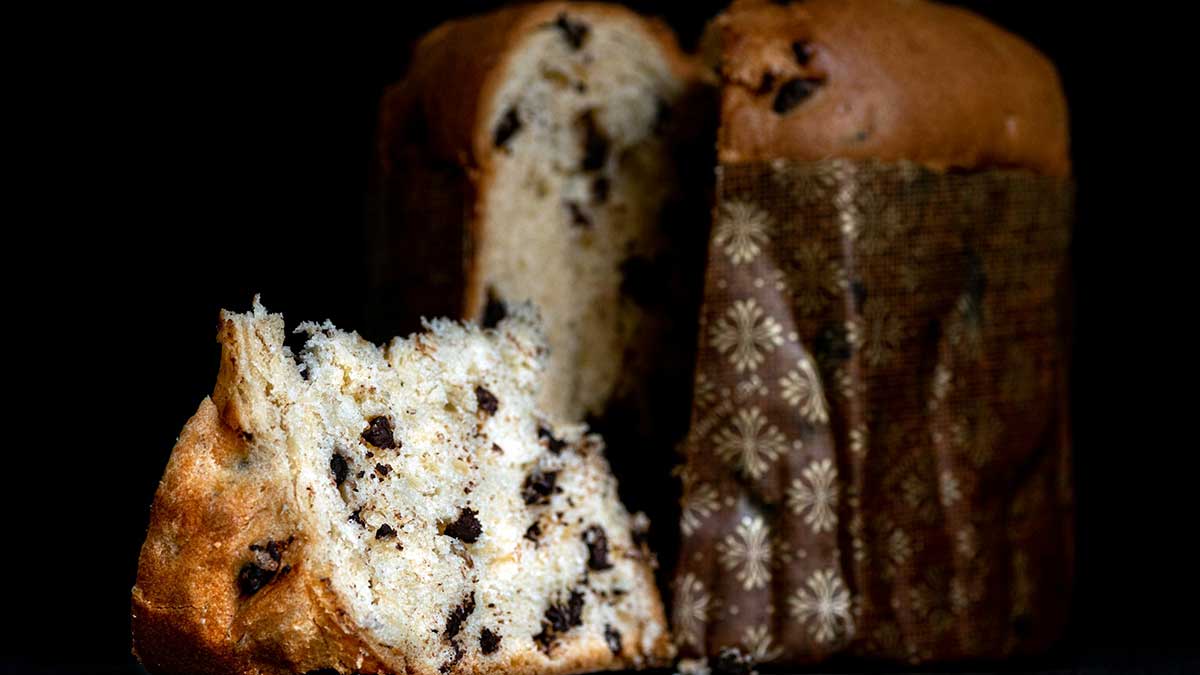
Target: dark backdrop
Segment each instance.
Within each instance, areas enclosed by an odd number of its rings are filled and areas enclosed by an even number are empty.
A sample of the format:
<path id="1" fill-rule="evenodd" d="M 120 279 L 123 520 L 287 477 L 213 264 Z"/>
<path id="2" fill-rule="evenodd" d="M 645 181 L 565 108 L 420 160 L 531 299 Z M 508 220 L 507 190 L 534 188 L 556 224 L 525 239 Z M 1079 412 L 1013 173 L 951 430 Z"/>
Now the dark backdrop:
<path id="1" fill-rule="evenodd" d="M 6 421 L 17 430 L 8 449 L 5 557 L 13 593 L 0 661 L 20 673 L 50 666 L 134 672 L 129 652 L 128 596 L 155 486 L 180 428 L 213 385 L 219 355 L 214 339 L 218 308 L 246 309 L 254 292 L 290 320 L 329 318 L 344 328 L 364 327 L 364 205 L 376 105 L 382 86 L 402 76 L 409 40 L 443 19 L 499 4 L 445 0 L 438 3 L 394 3 L 387 11 L 330 17 L 328 8 L 260 15 L 195 13 L 72 16 L 80 36 L 67 66 L 41 85 L 55 93 L 42 156 L 57 170 L 33 218 L 10 218 L 8 225 L 30 241 L 8 249 L 36 269 L 8 286 L 11 307 L 31 311 L 9 321 L 10 394 L 21 401 Z M 1197 625 L 1192 575 L 1196 523 L 1191 365 L 1190 268 L 1176 262 L 1194 218 L 1174 206 L 1160 159 L 1191 129 L 1156 120 L 1163 101 L 1136 57 L 1156 47 L 1151 36 L 1138 30 L 1138 11 L 1110 14 L 1091 6 L 1011 0 L 963 2 L 1038 45 L 1058 64 L 1072 106 L 1073 156 L 1080 194 L 1073 252 L 1077 286 L 1074 410 L 1079 509 L 1077 602 L 1073 632 L 1051 665 L 1169 663 L 1195 651 Z M 723 1 L 632 3 L 636 8 L 668 18 L 689 45 Z"/>

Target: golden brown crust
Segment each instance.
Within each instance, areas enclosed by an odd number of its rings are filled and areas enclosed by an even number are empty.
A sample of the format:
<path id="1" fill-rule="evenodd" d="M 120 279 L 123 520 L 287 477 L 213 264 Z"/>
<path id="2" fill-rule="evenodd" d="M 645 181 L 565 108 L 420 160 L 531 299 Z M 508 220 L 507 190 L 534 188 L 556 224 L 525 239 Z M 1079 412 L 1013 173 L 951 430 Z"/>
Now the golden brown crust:
<path id="1" fill-rule="evenodd" d="M 704 80 L 702 70 L 679 47 L 671 30 L 659 20 L 645 18 L 622 6 L 603 3 L 546 2 L 512 6 L 484 15 L 443 23 L 418 41 L 406 79 L 384 92 L 377 138 L 377 152 L 382 176 L 413 166 L 412 160 L 458 165 L 468 181 L 464 241 L 478 241 L 483 216 L 476 196 L 486 191 L 492 175 L 491 161 L 495 153 L 493 131 L 489 125 L 490 105 L 501 87 L 508 63 L 530 33 L 553 22 L 565 12 L 584 21 L 611 20 L 627 22 L 632 30 L 641 30 L 657 43 L 676 77 L 688 82 Z M 469 249 L 462 271 L 465 278 L 462 317 L 473 318 L 481 311 L 486 297 Z M 414 152 L 413 141 L 418 137 L 426 145 L 424 157 L 401 156 Z"/>
<path id="2" fill-rule="evenodd" d="M 738 0 L 715 23 L 721 45 L 723 86 L 719 157 L 724 164 L 781 158 L 812 160 L 836 157 L 855 159 L 910 160 L 935 168 L 1021 167 L 1049 175 L 1069 174 L 1067 107 L 1054 66 L 1031 45 L 968 11 L 923 0 L 812 0 L 781 5 L 763 0 Z M 819 80 L 815 93 L 781 114 L 773 108 L 782 85 L 798 77 Z M 808 61 L 802 65 L 793 45 L 807 43 Z"/>
<path id="3" fill-rule="evenodd" d="M 279 489 L 248 467 L 248 443 L 221 419 L 217 406 L 207 397 L 180 435 L 155 498 L 148 534 L 140 555 L 137 581 L 132 593 L 133 646 L 136 656 L 154 673 L 290 673 L 342 664 L 347 668 L 378 667 L 365 645 L 355 638 L 349 626 L 338 625 L 341 616 L 323 581 L 313 577 L 303 565 L 303 540 L 295 538 L 286 547 L 280 564 L 288 568 L 250 598 L 240 594 L 237 579 L 240 568 L 254 555 L 249 547 L 271 541 L 285 542 L 295 535 L 290 523 L 280 515 L 286 498 Z"/>

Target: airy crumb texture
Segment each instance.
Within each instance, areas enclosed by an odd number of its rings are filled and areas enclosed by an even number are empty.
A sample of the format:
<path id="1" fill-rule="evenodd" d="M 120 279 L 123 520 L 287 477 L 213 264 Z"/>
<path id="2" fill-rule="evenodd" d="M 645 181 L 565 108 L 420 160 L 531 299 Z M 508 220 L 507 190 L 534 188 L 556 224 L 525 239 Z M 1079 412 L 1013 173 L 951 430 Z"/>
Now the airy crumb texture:
<path id="1" fill-rule="evenodd" d="M 546 351 L 538 321 L 528 307 L 515 307 L 495 329 L 484 330 L 444 320 L 429 322 L 426 332 L 379 347 L 327 324 L 301 324 L 309 339 L 297 355 L 284 346 L 284 321 L 256 303 L 251 313 L 221 315 L 222 366 L 216 389 L 181 433 L 157 495 L 133 593 L 134 652 L 155 672 L 281 673 L 328 669 L 339 672 L 454 673 L 565 673 L 661 664 L 672 656 L 649 556 L 619 499 L 599 439 L 580 426 L 545 417 L 535 409 Z"/>
<path id="2" fill-rule="evenodd" d="M 644 347 L 662 340 L 663 316 L 653 308 L 653 293 L 665 293 L 670 274 L 662 256 L 669 243 L 659 222 L 664 203 L 679 186 L 676 171 L 664 133 L 671 109 L 685 90 L 663 46 L 639 18 L 602 9 L 563 9 L 552 22 L 526 33 L 508 58 L 502 82 L 487 105 L 486 128 L 492 130 L 491 180 L 480 196 L 478 273 L 484 295 L 476 297 L 486 315 L 487 301 L 534 301 L 543 311 L 552 349 L 542 406 L 567 417 L 602 414 L 611 396 L 627 395 L 651 368 L 653 354 Z"/>

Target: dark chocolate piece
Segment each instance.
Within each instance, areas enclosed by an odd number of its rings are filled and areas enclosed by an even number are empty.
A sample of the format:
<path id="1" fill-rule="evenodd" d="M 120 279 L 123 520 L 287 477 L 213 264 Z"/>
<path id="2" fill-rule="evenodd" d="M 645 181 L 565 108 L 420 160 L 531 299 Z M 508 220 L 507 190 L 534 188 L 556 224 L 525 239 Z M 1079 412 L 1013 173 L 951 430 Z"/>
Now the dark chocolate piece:
<path id="1" fill-rule="evenodd" d="M 460 512 L 459 516 L 456 520 L 445 527 L 443 534 L 453 537 L 467 543 L 472 543 L 476 542 L 482 530 L 481 524 L 477 518 L 478 511 L 470 508 L 463 508 Z"/>
<path id="2" fill-rule="evenodd" d="M 621 633 L 610 624 L 605 624 L 604 636 L 607 644 L 614 655 L 619 655 L 622 651 Z"/>
<path id="3" fill-rule="evenodd" d="M 515 107 L 508 109 L 495 128 L 493 135 L 493 140 L 495 147 L 505 148 L 508 142 L 522 127 L 522 122 Z"/>
<path id="4" fill-rule="evenodd" d="M 554 26 L 563 33 L 564 38 L 567 42 L 575 51 L 582 47 L 588 36 L 589 32 L 589 27 L 584 23 L 570 19 L 564 12 L 555 19 Z"/>
<path id="5" fill-rule="evenodd" d="M 455 637 L 459 632 L 463 623 L 469 615 L 473 613 L 476 607 L 475 596 L 473 590 L 469 595 L 464 597 L 459 606 L 452 609 L 447 619 L 444 635 L 447 639 Z"/>
<path id="6" fill-rule="evenodd" d="M 502 636 L 488 628 L 482 628 L 480 635 L 480 649 L 482 654 L 488 655 L 498 651 Z"/>
<path id="7" fill-rule="evenodd" d="M 401 447 L 395 440 L 393 433 L 394 427 L 390 417 L 384 416 L 377 416 L 370 419 L 367 429 L 362 432 L 361 437 L 369 444 L 382 449 L 391 449 Z"/>
<path id="8" fill-rule="evenodd" d="M 816 78 L 795 78 L 785 82 L 780 86 L 773 103 L 773 110 L 778 114 L 785 114 L 809 98 L 823 84 L 823 80 Z"/>
<path id="9" fill-rule="evenodd" d="M 593 525 L 582 533 L 582 538 L 588 549 L 588 556 L 587 565 L 589 569 L 596 571 L 603 571 L 613 568 L 608 558 L 608 543 L 606 533 L 600 525 Z"/>
<path id="10" fill-rule="evenodd" d="M 567 443 L 553 436 L 552 432 L 547 428 L 543 426 L 538 426 L 538 438 L 545 441 L 549 451 L 554 454 L 561 454 L 562 450 L 566 447 Z"/>
<path id="11" fill-rule="evenodd" d="M 548 504 L 556 483 L 557 472 L 543 472 L 535 469 L 525 480 L 522 487 L 522 495 L 526 505 L 541 504 Z"/>
<path id="12" fill-rule="evenodd" d="M 476 386 L 475 392 L 478 408 L 490 415 L 495 414 L 498 408 L 499 402 L 495 395 L 485 388 L 481 386 Z"/>

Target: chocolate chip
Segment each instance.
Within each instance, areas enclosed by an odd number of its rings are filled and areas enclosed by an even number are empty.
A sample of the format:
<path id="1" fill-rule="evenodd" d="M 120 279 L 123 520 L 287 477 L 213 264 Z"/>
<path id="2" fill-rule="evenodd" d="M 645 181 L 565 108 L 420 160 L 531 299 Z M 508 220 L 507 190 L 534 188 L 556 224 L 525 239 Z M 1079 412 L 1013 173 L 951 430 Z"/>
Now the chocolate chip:
<path id="1" fill-rule="evenodd" d="M 557 472 L 544 472 L 536 470 L 525 479 L 522 489 L 522 494 L 525 504 L 529 505 L 538 504 L 548 504 L 556 483 Z"/>
<path id="2" fill-rule="evenodd" d="M 622 651 L 621 633 L 610 624 L 606 624 L 604 634 L 606 642 L 610 649 L 614 655 L 619 655 Z"/>
<path id="3" fill-rule="evenodd" d="M 366 522 L 362 519 L 361 514 L 362 508 L 354 510 L 348 519 L 349 521 L 358 523 L 359 525 L 366 526 Z"/>
<path id="4" fill-rule="evenodd" d="M 542 630 L 531 638 L 538 644 L 540 650 L 549 655 L 550 648 L 554 639 L 554 632 L 552 627 L 546 622 L 541 622 Z"/>
<path id="5" fill-rule="evenodd" d="M 778 114 L 784 114 L 788 112 L 811 96 L 823 83 L 822 79 L 814 78 L 794 78 L 781 85 L 773 103 L 773 110 Z"/>
<path id="6" fill-rule="evenodd" d="M 237 581 L 238 586 L 243 596 L 249 596 L 255 594 L 265 586 L 275 577 L 276 573 L 275 569 L 266 569 L 252 562 L 248 562 L 243 565 L 238 574 Z"/>
<path id="7" fill-rule="evenodd" d="M 571 224 L 576 227 L 585 228 L 591 228 L 592 222 L 578 202 L 568 201 L 565 205 L 569 212 L 571 219 Z"/>
<path id="8" fill-rule="evenodd" d="M 497 398 L 488 390 L 480 385 L 475 388 L 475 394 L 477 401 L 478 408 L 490 415 L 497 411 L 499 403 Z"/>
<path id="9" fill-rule="evenodd" d="M 608 199 L 610 191 L 610 183 L 609 179 L 603 176 L 598 176 L 593 181 L 591 185 L 592 200 L 598 204 L 604 204 Z"/>
<path id="10" fill-rule="evenodd" d="M 439 672 L 444 674 L 448 673 L 454 669 L 462 659 L 464 655 L 464 651 L 461 646 L 457 641 L 452 641 L 451 644 L 453 651 L 451 658 L 439 666 Z"/>
<path id="11" fill-rule="evenodd" d="M 596 571 L 603 571 L 613 568 L 608 559 L 608 543 L 606 533 L 600 525 L 594 525 L 586 529 L 581 537 L 588 549 L 588 556 L 587 565 L 589 569 Z"/>
<path id="12" fill-rule="evenodd" d="M 533 522 L 527 529 L 523 537 L 537 544 L 542 533 L 539 522 Z"/>
<path id="13" fill-rule="evenodd" d="M 389 524 L 385 523 L 376 530 L 375 537 L 377 540 L 396 536 L 396 532 Z"/>
<path id="14" fill-rule="evenodd" d="M 467 543 L 472 543 L 476 542 L 482 530 L 481 525 L 477 517 L 478 511 L 468 508 L 463 508 L 456 520 L 445 527 L 443 534 L 460 540 Z"/>
<path id="15" fill-rule="evenodd" d="M 507 317 L 507 311 L 506 304 L 496 294 L 494 289 L 489 287 L 487 293 L 487 302 L 485 306 L 481 322 L 482 327 L 487 328 L 494 328 L 503 320 Z"/>
<path id="16" fill-rule="evenodd" d="M 390 418 L 386 416 L 377 416 L 370 419 L 368 426 L 361 434 L 362 439 L 371 445 L 383 449 L 391 449 L 401 447 L 395 440 L 393 433 L 394 427 Z"/>
<path id="17" fill-rule="evenodd" d="M 538 431 L 538 435 L 539 439 L 545 440 L 548 450 L 554 454 L 561 454 L 562 450 L 566 447 L 567 443 L 553 436 L 550 430 L 543 426 L 539 426 Z"/>
<path id="18" fill-rule="evenodd" d="M 522 122 L 515 107 L 511 107 L 506 112 L 498 123 L 494 130 L 493 139 L 495 147 L 505 147 L 508 142 L 522 127 Z"/>
<path id="19" fill-rule="evenodd" d="M 725 648 L 720 651 L 718 656 L 712 660 L 711 666 L 713 675 L 750 675 L 753 671 L 753 659 L 748 655 L 735 648 Z"/>
<path id="20" fill-rule="evenodd" d="M 484 655 L 488 655 L 498 651 L 502 636 L 494 632 L 488 628 L 482 628 L 480 635 L 480 647 L 481 651 Z"/>
<path id="21" fill-rule="evenodd" d="M 571 626 L 580 626 L 582 623 L 582 613 L 584 605 L 584 596 L 580 593 L 576 591 L 572 591 L 569 599 L 568 608 L 568 619 Z"/>
<path id="22" fill-rule="evenodd" d="M 572 627 L 582 625 L 582 612 L 584 604 L 584 597 L 579 591 L 572 591 L 566 605 L 560 604 L 553 604 L 544 613 L 545 619 L 556 632 L 566 632 Z"/>
<path id="23" fill-rule="evenodd" d="M 603 168 L 609 152 L 609 140 L 597 126 L 593 112 L 589 111 L 580 118 L 580 123 L 584 131 L 584 139 L 583 157 L 581 163 L 581 170 L 591 172 Z"/>
<path id="24" fill-rule="evenodd" d="M 797 62 L 800 66 L 807 66 L 811 59 L 812 55 L 812 49 L 807 41 L 799 40 L 792 43 L 792 49 Z"/>
<path id="25" fill-rule="evenodd" d="M 389 474 L 392 469 L 391 465 L 381 464 L 375 464 L 375 471 L 381 476 L 385 477 Z"/>
<path id="26" fill-rule="evenodd" d="M 774 88 L 774 74 L 768 71 L 764 73 L 760 81 L 759 85 L 755 91 L 756 94 L 761 95 L 768 93 Z"/>
<path id="27" fill-rule="evenodd" d="M 563 33 L 564 38 L 574 51 L 581 48 L 588 36 L 589 31 L 589 27 L 584 23 L 572 20 L 563 12 L 556 19 L 554 26 Z"/>
<path id="28" fill-rule="evenodd" d="M 469 595 L 464 597 L 459 606 L 452 609 L 447 619 L 444 635 L 447 639 L 452 638 L 458 634 L 461 629 L 462 624 L 470 614 L 474 612 L 476 605 L 474 592 L 472 591 Z"/>
<path id="29" fill-rule="evenodd" d="M 498 454 L 504 454 L 503 448 L 496 443 L 493 443 L 491 449 L 494 452 Z"/>

